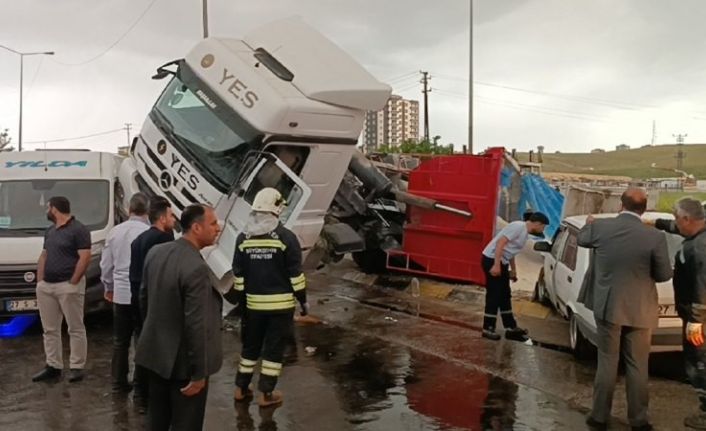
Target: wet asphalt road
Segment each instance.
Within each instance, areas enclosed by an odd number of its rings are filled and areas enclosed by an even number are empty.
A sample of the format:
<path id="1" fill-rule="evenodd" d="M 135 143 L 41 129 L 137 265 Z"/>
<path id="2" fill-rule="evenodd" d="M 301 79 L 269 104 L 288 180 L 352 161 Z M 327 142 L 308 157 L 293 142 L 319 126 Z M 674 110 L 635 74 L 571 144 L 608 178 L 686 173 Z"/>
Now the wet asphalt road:
<path id="1" fill-rule="evenodd" d="M 474 331 L 364 305 L 358 301 L 366 294 L 348 295 L 353 288 L 344 282 L 312 277 L 309 282 L 314 312 L 326 323 L 296 327 L 296 338 L 289 347 L 280 387 L 285 393 L 285 405 L 275 410 L 260 410 L 256 405 L 238 406 L 232 400 L 234 364 L 239 352 L 238 330 L 223 330 L 225 361 L 222 370 L 211 379 L 205 430 L 581 430 L 590 401 L 594 362 L 578 363 L 567 353 L 505 341 L 496 343 L 481 339 Z M 30 382 L 31 375 L 44 365 L 40 330 L 36 328 L 18 339 L 0 339 L 0 359 L 2 374 L 0 381 L 0 430 L 87 430 L 142 430 L 144 417 L 133 407 L 131 396 L 115 396 L 110 393 L 111 320 L 105 316 L 93 316 L 88 320 L 89 346 L 88 378 L 74 385 L 63 380 L 52 384 Z M 688 387 L 680 382 L 680 356 L 671 354 L 652 357 L 651 407 L 656 429 L 681 429 L 681 419 L 696 407 L 695 398 Z M 621 384 L 615 398 L 615 429 L 626 429 L 624 391 Z M 312 356 L 305 352 L 307 346 L 317 348 Z"/>

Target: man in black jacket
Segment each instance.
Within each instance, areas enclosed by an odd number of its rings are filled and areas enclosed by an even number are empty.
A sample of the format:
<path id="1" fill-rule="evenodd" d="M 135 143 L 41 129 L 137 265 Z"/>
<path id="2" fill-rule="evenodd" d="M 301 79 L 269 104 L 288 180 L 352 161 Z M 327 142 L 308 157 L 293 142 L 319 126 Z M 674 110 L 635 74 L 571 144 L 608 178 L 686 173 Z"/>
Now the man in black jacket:
<path id="1" fill-rule="evenodd" d="M 156 245 L 175 240 L 173 230 L 175 223 L 175 218 L 168 200 L 160 196 L 150 199 L 148 213 L 151 227 L 137 236 L 131 244 L 131 255 L 129 275 L 132 303 L 132 308 L 136 314 L 135 319 L 138 324 L 135 330 L 138 339 L 147 310 L 141 310 L 139 303 L 140 288 L 142 281 L 143 270 L 145 259 L 149 251 Z M 134 401 L 140 408 L 141 412 L 145 412 L 148 395 L 147 390 L 147 374 L 144 369 L 136 364 L 134 376 Z"/>
<path id="2" fill-rule="evenodd" d="M 700 401 L 700 412 L 685 419 L 685 426 L 706 431 L 706 348 L 704 341 L 703 325 L 706 321 L 706 220 L 704 208 L 699 201 L 689 198 L 684 198 L 677 203 L 675 209 L 675 220 L 658 219 L 654 224 L 657 228 L 672 233 L 678 233 L 685 237 L 682 247 L 675 258 L 675 265 L 673 282 L 677 312 L 684 323 L 683 338 L 683 347 L 686 371 L 691 383 L 695 388 Z"/>
<path id="3" fill-rule="evenodd" d="M 136 363 L 149 371 L 149 397 L 147 421 L 149 431 L 193 431 L 202 429 L 208 388 L 209 376 L 216 373 L 222 365 L 221 315 L 223 298 L 213 285 L 208 267 L 199 250 L 214 243 L 220 231 L 218 221 L 212 208 L 196 204 L 184 209 L 180 219 L 184 234 L 179 240 L 155 246 L 148 254 L 145 262 L 140 300 L 141 304 L 148 304 L 146 317 L 139 340 L 136 355 Z"/>
<path id="4" fill-rule="evenodd" d="M 262 407 L 278 405 L 283 399 L 281 392 L 274 389 L 281 373 L 285 344 L 292 334 L 295 299 L 301 304 L 303 316 L 308 312 L 305 287 L 306 283 L 301 266 L 302 256 L 300 244 L 295 234 L 280 224 L 278 217 L 287 204 L 279 192 L 272 188 L 264 188 L 253 199 L 251 215 L 244 232 L 237 237 L 234 256 L 233 271 L 235 278 L 235 289 L 238 294 L 239 307 L 245 306 L 245 315 L 243 319 L 243 346 L 236 379 L 235 401 L 245 401 L 252 396 L 250 385 L 258 360 L 262 359 L 260 376 L 258 404 Z"/>

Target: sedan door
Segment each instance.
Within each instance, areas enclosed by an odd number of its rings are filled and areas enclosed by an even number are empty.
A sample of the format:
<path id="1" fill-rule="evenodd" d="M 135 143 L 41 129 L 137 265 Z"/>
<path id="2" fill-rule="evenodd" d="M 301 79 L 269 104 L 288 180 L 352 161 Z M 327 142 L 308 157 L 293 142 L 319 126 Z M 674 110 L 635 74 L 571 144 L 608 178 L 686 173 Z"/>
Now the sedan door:
<path id="1" fill-rule="evenodd" d="M 544 280 L 546 291 L 552 303 L 556 303 L 556 290 L 554 274 L 559 258 L 562 254 L 567 235 L 567 225 L 561 225 L 555 236 L 550 254 L 545 254 L 544 263 Z"/>
<path id="2" fill-rule="evenodd" d="M 568 315 L 566 306 L 569 301 L 575 298 L 577 294 L 575 284 L 575 273 L 577 264 L 578 244 L 577 239 L 578 231 L 575 227 L 568 226 L 565 230 L 565 241 L 561 253 L 554 271 L 554 286 L 556 294 L 557 303 L 557 307 L 562 315 L 566 316 Z"/>

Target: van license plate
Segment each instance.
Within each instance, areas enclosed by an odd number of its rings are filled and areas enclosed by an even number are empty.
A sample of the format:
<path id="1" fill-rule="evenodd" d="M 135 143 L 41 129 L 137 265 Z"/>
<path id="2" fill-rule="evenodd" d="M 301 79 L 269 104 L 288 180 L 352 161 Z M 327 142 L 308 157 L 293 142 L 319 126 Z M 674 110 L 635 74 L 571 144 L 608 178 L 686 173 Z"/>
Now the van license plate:
<path id="1" fill-rule="evenodd" d="M 659 316 L 662 317 L 677 317 L 677 313 L 676 310 L 675 305 L 659 305 Z"/>
<path id="2" fill-rule="evenodd" d="M 25 311 L 33 311 L 38 309 L 37 299 L 23 299 L 21 300 L 12 300 L 6 301 L 5 306 L 6 311 L 10 312 Z"/>

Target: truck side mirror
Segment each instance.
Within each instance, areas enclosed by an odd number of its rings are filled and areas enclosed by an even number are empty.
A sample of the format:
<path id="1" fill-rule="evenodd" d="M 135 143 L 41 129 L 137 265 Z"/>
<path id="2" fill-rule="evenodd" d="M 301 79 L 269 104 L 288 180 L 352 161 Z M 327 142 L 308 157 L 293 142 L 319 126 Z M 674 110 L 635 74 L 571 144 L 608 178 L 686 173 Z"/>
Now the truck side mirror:
<path id="1" fill-rule="evenodd" d="M 537 242 L 535 243 L 533 248 L 535 251 L 548 253 L 552 251 L 552 246 L 549 242 L 543 241 L 541 242 Z"/>

